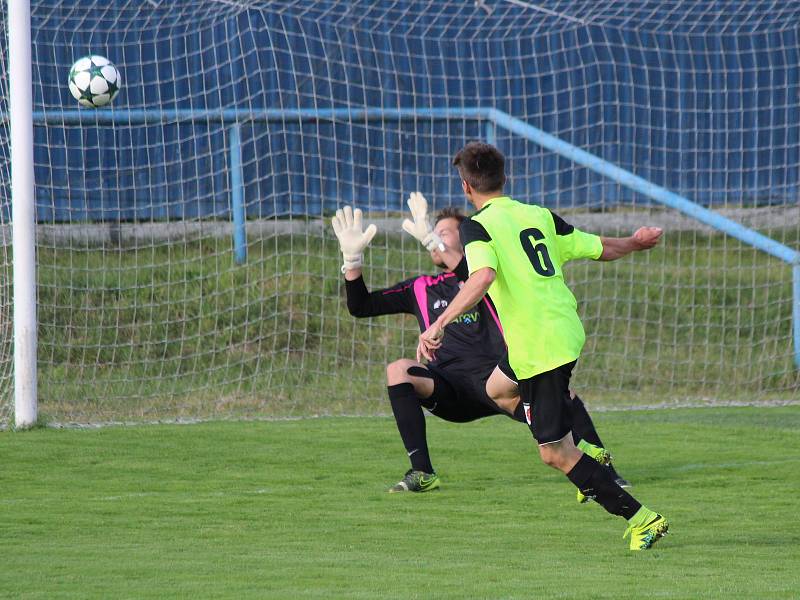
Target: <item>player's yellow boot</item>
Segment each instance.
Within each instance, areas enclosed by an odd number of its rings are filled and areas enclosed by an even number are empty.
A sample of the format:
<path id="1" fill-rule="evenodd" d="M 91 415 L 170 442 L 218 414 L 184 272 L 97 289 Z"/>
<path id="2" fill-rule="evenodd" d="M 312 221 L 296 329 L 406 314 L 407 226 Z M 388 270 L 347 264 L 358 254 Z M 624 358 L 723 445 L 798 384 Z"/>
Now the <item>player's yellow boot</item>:
<path id="1" fill-rule="evenodd" d="M 629 521 L 629 525 L 624 534 L 623 539 L 630 534 L 630 549 L 636 551 L 649 549 L 662 537 L 668 533 L 669 525 L 664 517 L 642 506 Z"/>
<path id="2" fill-rule="evenodd" d="M 611 462 L 613 457 L 611 455 L 605 448 L 594 445 L 584 440 L 580 440 L 577 445 L 580 450 L 602 465 L 605 466 Z"/>

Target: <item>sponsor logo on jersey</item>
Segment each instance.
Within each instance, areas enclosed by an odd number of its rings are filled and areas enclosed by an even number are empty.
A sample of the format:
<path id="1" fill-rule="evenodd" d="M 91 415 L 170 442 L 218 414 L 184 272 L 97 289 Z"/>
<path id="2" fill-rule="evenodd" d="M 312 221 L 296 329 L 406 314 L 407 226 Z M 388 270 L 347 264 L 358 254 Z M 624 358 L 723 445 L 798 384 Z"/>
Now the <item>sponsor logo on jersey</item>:
<path id="1" fill-rule="evenodd" d="M 480 316 L 479 311 L 474 311 L 472 312 L 464 313 L 456 318 L 453 322 L 456 323 L 466 324 L 467 325 L 478 322 Z"/>

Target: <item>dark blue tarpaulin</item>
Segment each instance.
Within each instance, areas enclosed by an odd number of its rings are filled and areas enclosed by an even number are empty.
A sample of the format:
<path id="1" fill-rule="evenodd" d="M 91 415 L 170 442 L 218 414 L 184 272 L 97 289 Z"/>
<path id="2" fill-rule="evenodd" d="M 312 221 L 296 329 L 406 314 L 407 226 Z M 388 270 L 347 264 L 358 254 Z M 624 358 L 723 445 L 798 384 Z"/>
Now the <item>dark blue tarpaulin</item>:
<path id="1" fill-rule="evenodd" d="M 592 24 L 546 28 L 517 8 L 491 18 L 470 1 L 454 12 L 441 11 L 429 20 L 403 18 L 389 9 L 398 3 L 385 1 L 347 3 L 349 10 L 281 11 L 268 2 L 264 7 L 186 15 L 177 1 L 158 9 L 121 10 L 121 22 L 108 21 L 123 0 L 108 0 L 100 17 L 76 7 L 33 11 L 35 110 L 50 112 L 78 108 L 65 84 L 69 66 L 79 57 L 93 52 L 111 58 L 123 75 L 123 89 L 110 110 L 357 108 L 495 107 L 684 196 L 706 205 L 796 203 L 800 142 L 798 29 L 687 32 L 680 29 Z M 482 122 L 468 119 L 360 121 L 356 119 L 327 122 L 288 118 L 281 122 L 244 122 L 240 131 L 247 216 L 319 215 L 347 202 L 374 210 L 399 210 L 407 193 L 420 188 L 440 206 L 462 198 L 450 157 L 466 140 L 484 137 Z M 151 220 L 230 216 L 230 187 L 227 124 L 209 121 L 94 125 L 89 110 L 82 124 L 39 124 L 35 128 L 37 218 L 41 221 Z M 532 144 L 498 130 L 497 143 L 508 156 L 512 194 L 551 206 L 608 206 L 642 200 L 629 191 Z M 385 18 L 364 18 L 387 10 Z"/>

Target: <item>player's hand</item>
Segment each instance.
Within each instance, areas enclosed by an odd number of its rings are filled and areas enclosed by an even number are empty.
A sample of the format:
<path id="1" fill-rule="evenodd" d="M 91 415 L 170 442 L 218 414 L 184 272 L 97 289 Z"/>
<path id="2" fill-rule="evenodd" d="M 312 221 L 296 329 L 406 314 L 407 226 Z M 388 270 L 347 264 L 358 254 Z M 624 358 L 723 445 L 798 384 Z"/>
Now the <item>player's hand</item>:
<path id="1" fill-rule="evenodd" d="M 655 247 L 658 243 L 663 232 L 662 228 L 654 227 L 642 227 L 635 232 L 632 237 L 636 250 L 646 250 Z"/>
<path id="2" fill-rule="evenodd" d="M 419 192 L 412 192 L 407 201 L 413 220 L 405 219 L 402 224 L 403 229 L 423 244 L 429 252 L 438 249 L 438 251 L 445 252 L 445 246 L 441 239 L 432 230 L 428 220 L 428 205 L 424 196 Z"/>
<path id="3" fill-rule="evenodd" d="M 372 223 L 362 232 L 362 212 L 358 207 L 354 210 L 349 205 L 337 210 L 335 215 L 332 219 L 332 224 L 335 234 L 338 239 L 344 260 L 342 271 L 361 267 L 363 250 L 367 247 L 377 232 L 376 226 Z"/>
<path id="4" fill-rule="evenodd" d="M 435 359 L 435 350 L 439 348 L 442 344 L 442 340 L 444 333 L 444 329 L 435 321 L 428 329 L 419 336 L 419 341 L 416 355 L 418 362 L 422 362 L 423 358 L 430 362 Z"/>

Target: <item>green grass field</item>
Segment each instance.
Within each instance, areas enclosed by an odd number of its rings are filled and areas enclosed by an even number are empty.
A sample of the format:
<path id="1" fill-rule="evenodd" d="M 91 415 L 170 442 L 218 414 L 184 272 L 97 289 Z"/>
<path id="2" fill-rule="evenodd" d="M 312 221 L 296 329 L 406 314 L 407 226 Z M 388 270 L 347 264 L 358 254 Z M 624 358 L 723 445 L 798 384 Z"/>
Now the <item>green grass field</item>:
<path id="1" fill-rule="evenodd" d="M 650 552 L 633 554 L 621 538 L 625 523 L 594 505 L 577 505 L 571 484 L 537 461 L 527 429 L 500 416 L 465 426 L 427 420 L 432 456 L 444 483 L 441 491 L 423 495 L 389 495 L 383 490 L 406 470 L 406 459 L 391 418 L 332 418 L 266 422 L 221 422 L 192 425 L 68 430 L 41 429 L 0 435 L 0 557 L 0 598 L 592 598 L 798 598 L 800 583 L 800 525 L 796 505 L 800 484 L 800 406 L 776 408 L 715 408 L 595 413 L 595 422 L 621 473 L 634 482 L 634 495 L 671 518 L 671 533 Z"/>
<path id="2" fill-rule="evenodd" d="M 413 316 L 356 321 L 346 312 L 338 248 L 333 236 L 296 235 L 251 240 L 247 265 L 233 266 L 229 240 L 210 238 L 184 243 L 115 248 L 39 248 L 39 405 L 45 421 L 147 421 L 179 417 L 292 416 L 385 413 L 384 367 L 387 362 L 414 354 L 418 332 Z M 566 273 L 579 303 L 588 338 L 574 381 L 576 389 L 593 390 L 589 399 L 610 407 L 682 402 L 786 400 L 800 393 L 800 372 L 794 367 L 791 334 L 791 269 L 779 261 L 723 236 L 709 236 L 696 232 L 668 233 L 661 247 L 608 265 L 581 261 L 569 265 Z M 413 240 L 379 233 L 368 253 L 367 283 L 375 289 L 434 269 Z M 770 233 L 793 248 L 800 244 L 800 232 L 790 229 Z"/>

